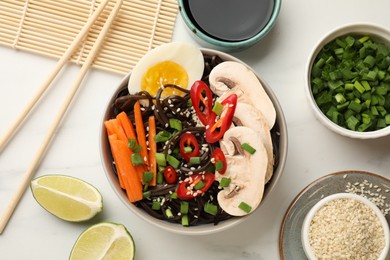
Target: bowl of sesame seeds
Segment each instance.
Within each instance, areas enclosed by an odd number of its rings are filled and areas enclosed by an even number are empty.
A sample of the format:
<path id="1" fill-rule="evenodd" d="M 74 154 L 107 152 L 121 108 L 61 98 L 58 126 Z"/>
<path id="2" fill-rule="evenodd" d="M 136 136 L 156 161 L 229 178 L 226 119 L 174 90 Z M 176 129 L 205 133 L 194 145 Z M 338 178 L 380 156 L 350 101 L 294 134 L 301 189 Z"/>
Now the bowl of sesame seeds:
<path id="1" fill-rule="evenodd" d="M 323 198 L 314 205 L 306 215 L 303 223 L 301 236 L 303 248 L 306 256 L 310 259 L 384 259 L 388 256 L 390 240 L 389 230 L 389 226 L 384 215 L 375 203 L 363 196 L 352 193 L 342 193 L 344 192 L 330 195 Z"/>

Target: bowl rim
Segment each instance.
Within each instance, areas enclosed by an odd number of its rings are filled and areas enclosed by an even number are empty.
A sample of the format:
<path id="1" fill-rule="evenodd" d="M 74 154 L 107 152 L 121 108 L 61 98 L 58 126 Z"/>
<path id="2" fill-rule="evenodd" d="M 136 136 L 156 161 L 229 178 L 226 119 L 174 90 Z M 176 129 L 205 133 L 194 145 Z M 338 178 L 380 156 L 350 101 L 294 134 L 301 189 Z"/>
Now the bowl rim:
<path id="1" fill-rule="evenodd" d="M 239 41 L 227 41 L 219 40 L 208 35 L 201 31 L 191 20 L 187 13 L 184 9 L 183 4 L 184 0 L 177 0 L 179 5 L 179 10 L 184 22 L 190 31 L 195 34 L 201 39 L 216 46 L 226 48 L 238 48 L 242 46 L 248 46 L 252 45 L 268 34 L 268 32 L 272 29 L 276 22 L 280 12 L 282 0 L 274 0 L 274 7 L 270 18 L 267 23 L 261 31 L 254 36 L 248 39 Z"/>
<path id="2" fill-rule="evenodd" d="M 385 217 L 379 208 L 371 201 L 365 197 L 360 195 L 351 193 L 342 192 L 340 193 L 336 193 L 325 197 L 316 203 L 310 210 L 306 215 L 303 222 L 301 236 L 302 244 L 304 251 L 306 255 L 309 259 L 317 259 L 310 245 L 309 238 L 309 229 L 311 222 L 317 211 L 321 208 L 327 203 L 334 200 L 347 198 L 348 199 L 354 199 L 363 203 L 373 210 L 380 222 L 384 230 L 385 245 L 380 255 L 378 260 L 384 260 L 389 252 L 390 240 L 390 235 L 389 226 L 387 222 Z"/>
<path id="3" fill-rule="evenodd" d="M 185 227 L 176 223 L 172 223 L 162 220 L 153 217 L 129 202 L 125 194 L 120 188 L 117 180 L 109 169 L 112 169 L 111 159 L 108 153 L 103 152 L 108 149 L 108 142 L 106 137 L 106 131 L 103 122 L 109 115 L 110 107 L 116 94 L 117 94 L 120 88 L 127 84 L 131 73 L 128 73 L 122 80 L 118 87 L 113 92 L 109 101 L 107 102 L 105 111 L 102 117 L 100 126 L 99 145 L 100 155 L 103 166 L 103 169 L 111 187 L 119 198 L 131 212 L 141 219 L 153 225 L 154 226 L 173 233 L 184 235 L 207 235 L 212 234 L 229 229 L 229 228 L 238 225 L 255 212 L 245 216 L 232 218 L 221 222 L 216 225 L 210 224 L 198 225 L 200 226 Z M 263 198 L 259 206 L 255 211 L 259 209 L 261 206 L 268 198 L 275 187 L 283 172 L 287 159 L 288 141 L 288 136 L 286 120 L 281 106 L 276 96 L 268 84 L 251 68 L 262 84 L 265 86 L 264 89 L 271 99 L 278 112 L 276 120 L 277 120 L 280 130 L 285 135 L 280 135 L 279 147 L 280 156 L 283 160 L 280 160 L 278 165 L 274 170 L 274 175 L 268 184 L 270 186 L 264 192 Z M 222 59 L 226 59 L 239 62 L 250 68 L 247 64 L 231 55 L 217 50 L 205 48 L 199 48 L 205 54 L 214 54 L 219 55 Z"/>
<path id="4" fill-rule="evenodd" d="M 341 135 L 352 138 L 365 139 L 372 139 L 386 136 L 390 134 L 390 126 L 378 130 L 367 132 L 360 132 L 341 127 L 332 121 L 324 114 L 322 112 L 315 101 L 311 89 L 311 79 L 310 81 L 312 67 L 315 59 L 322 48 L 326 44 L 340 36 L 354 33 L 358 34 L 362 34 L 364 33 L 389 43 L 390 45 L 390 31 L 380 25 L 373 23 L 365 23 L 351 23 L 342 25 L 326 33 L 314 46 L 310 52 L 306 65 L 305 72 L 305 83 L 306 95 L 309 101 L 310 106 L 312 107 L 315 115 L 318 118 L 320 122 L 331 130 Z"/>

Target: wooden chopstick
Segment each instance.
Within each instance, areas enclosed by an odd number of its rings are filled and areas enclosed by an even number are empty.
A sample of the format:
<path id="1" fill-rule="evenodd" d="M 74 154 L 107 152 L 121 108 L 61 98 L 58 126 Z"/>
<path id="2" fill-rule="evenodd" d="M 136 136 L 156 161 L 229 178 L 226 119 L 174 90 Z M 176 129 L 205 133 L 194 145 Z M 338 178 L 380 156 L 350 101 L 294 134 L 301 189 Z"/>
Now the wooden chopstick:
<path id="1" fill-rule="evenodd" d="M 63 55 L 59 60 L 56 65 L 53 71 L 41 86 L 32 98 L 28 103 L 14 122 L 6 132 L 4 136 L 0 140 L 0 153 L 2 152 L 8 143 L 16 132 L 18 128 L 26 118 L 30 112 L 37 103 L 43 94 L 48 88 L 58 73 L 70 58 L 76 49 L 82 41 L 107 4 L 110 0 L 104 0 L 98 8 L 88 20 Z"/>
<path id="2" fill-rule="evenodd" d="M 0 235 L 3 231 L 13 213 L 22 196 L 27 188 L 32 177 L 35 173 L 44 156 L 49 144 L 53 138 L 54 134 L 61 122 L 67 110 L 83 79 L 91 65 L 114 19 L 122 4 L 122 0 L 116 0 L 115 6 L 113 8 L 94 44 L 77 77 L 69 93 L 55 118 L 52 123 L 47 134 L 46 135 L 44 140 L 37 152 L 30 166 L 24 175 L 21 182 L 6 208 L 5 212 L 0 219 Z M 55 75 L 50 75 L 49 79 L 55 77 Z M 93 14 L 96 20 L 97 15 Z M 57 74 L 59 70 L 55 70 Z M 90 23 L 91 26 L 94 23 Z M 49 85 L 52 80 L 51 79 L 50 80 Z M 105 1 L 107 4 L 108 0 Z M 83 38 L 82 36 L 79 41 Z M 76 44 L 80 42 L 76 42 Z"/>

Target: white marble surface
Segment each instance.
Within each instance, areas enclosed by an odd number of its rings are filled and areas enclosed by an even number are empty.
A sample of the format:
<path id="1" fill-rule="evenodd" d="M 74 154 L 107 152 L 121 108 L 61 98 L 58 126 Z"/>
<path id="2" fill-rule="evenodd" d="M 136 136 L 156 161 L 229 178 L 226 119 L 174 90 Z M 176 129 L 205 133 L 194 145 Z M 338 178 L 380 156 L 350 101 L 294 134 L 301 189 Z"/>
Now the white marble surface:
<path id="1" fill-rule="evenodd" d="M 5 231 L 0 237 L 0 259 L 67 259 L 73 244 L 80 233 L 91 224 L 100 221 L 110 221 L 124 224 L 134 237 L 137 249 L 137 259 L 184 259 L 245 259 L 279 259 L 278 237 L 281 222 L 288 205 L 300 190 L 312 181 L 326 174 L 341 170 L 354 169 L 370 171 L 390 178 L 390 137 L 369 141 L 355 140 L 340 136 L 327 129 L 316 120 L 307 102 L 304 90 L 305 65 L 309 54 L 315 43 L 330 30 L 343 24 L 355 22 L 367 22 L 376 23 L 390 29 L 389 11 L 390 0 L 310 0 L 284 0 L 277 24 L 267 37 L 251 49 L 233 54 L 254 68 L 272 87 L 284 110 L 288 126 L 289 142 L 288 160 L 276 192 L 245 222 L 225 232 L 207 236 L 189 237 L 169 233 L 148 224 L 131 213 L 117 197 L 108 182 L 101 165 L 99 151 L 99 130 L 105 105 L 124 76 L 93 69 L 87 76 L 36 175 L 51 174 L 65 174 L 81 178 L 96 186 L 104 196 L 104 210 L 98 217 L 87 223 L 67 223 L 56 218 L 44 211 L 34 200 L 29 189 L 24 195 Z M 78 66 L 68 65 L 51 89 L 0 157 L 0 213 L 2 213 L 21 177 L 29 165 L 70 85 L 78 72 Z M 51 71 L 56 62 L 55 60 L 0 46 L 0 134 L 4 134 L 8 126 Z M 193 41 L 187 33 L 179 15 L 174 34 L 174 40 Z"/>

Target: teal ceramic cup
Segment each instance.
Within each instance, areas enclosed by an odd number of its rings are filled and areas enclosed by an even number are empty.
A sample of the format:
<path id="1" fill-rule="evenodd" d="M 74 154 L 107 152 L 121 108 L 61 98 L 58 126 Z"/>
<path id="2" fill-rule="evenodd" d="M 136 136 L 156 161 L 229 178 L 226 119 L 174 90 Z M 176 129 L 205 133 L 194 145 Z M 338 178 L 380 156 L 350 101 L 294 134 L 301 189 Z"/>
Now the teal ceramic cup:
<path id="1" fill-rule="evenodd" d="M 270 32 L 277 20 L 281 6 L 281 0 L 255 0 L 249 1 L 227 0 L 178 0 L 180 14 L 189 32 L 198 43 L 205 47 L 228 52 L 240 51 L 248 48 L 255 44 Z"/>

